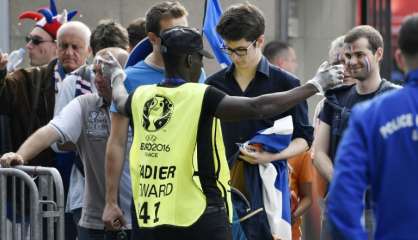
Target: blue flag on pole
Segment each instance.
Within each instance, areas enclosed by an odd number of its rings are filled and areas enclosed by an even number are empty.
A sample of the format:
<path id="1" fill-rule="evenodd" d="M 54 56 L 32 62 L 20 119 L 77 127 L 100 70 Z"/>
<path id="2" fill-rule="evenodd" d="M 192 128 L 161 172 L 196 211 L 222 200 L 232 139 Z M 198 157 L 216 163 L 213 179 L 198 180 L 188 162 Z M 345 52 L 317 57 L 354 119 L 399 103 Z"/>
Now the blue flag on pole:
<path id="1" fill-rule="evenodd" d="M 213 52 L 217 60 L 222 67 L 225 67 L 231 64 L 231 61 L 227 54 L 226 54 L 220 49 L 223 45 L 223 41 L 216 31 L 216 27 L 222 14 L 222 10 L 220 5 L 219 0 L 206 0 L 206 6 L 203 24 L 203 33 L 212 49 Z"/>

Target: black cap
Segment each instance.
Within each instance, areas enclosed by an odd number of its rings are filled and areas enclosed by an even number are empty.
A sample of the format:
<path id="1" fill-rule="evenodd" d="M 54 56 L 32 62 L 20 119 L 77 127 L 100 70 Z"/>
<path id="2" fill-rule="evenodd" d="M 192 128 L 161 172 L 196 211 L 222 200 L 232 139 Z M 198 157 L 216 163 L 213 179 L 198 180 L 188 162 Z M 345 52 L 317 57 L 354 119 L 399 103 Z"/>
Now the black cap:
<path id="1" fill-rule="evenodd" d="M 176 27 L 169 28 L 162 31 L 160 35 L 161 39 L 161 52 L 165 53 L 182 54 L 200 53 L 202 55 L 208 58 L 214 58 L 208 51 L 204 50 L 203 46 L 203 42 L 201 34 L 195 29 L 193 28 L 181 26 L 174 26 Z"/>

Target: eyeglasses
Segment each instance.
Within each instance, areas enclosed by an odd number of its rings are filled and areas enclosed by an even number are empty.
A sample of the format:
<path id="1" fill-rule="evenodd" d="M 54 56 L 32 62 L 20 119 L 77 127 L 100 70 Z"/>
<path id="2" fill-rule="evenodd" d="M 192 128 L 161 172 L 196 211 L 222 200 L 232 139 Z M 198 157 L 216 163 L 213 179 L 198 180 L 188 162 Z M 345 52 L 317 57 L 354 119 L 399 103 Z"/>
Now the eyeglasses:
<path id="1" fill-rule="evenodd" d="M 257 39 L 255 40 L 249 44 L 246 48 L 242 47 L 234 48 L 236 49 L 231 48 L 224 46 L 226 47 L 221 47 L 221 50 L 226 53 L 226 54 L 231 55 L 234 53 L 238 56 L 241 57 L 246 56 L 248 52 L 248 49 L 256 43 Z"/>
<path id="2" fill-rule="evenodd" d="M 26 43 L 32 42 L 31 43 L 34 45 L 38 45 L 44 42 L 54 42 L 54 40 L 50 41 L 52 40 L 44 40 L 40 37 L 35 35 L 33 36 L 30 35 L 25 37 Z"/>

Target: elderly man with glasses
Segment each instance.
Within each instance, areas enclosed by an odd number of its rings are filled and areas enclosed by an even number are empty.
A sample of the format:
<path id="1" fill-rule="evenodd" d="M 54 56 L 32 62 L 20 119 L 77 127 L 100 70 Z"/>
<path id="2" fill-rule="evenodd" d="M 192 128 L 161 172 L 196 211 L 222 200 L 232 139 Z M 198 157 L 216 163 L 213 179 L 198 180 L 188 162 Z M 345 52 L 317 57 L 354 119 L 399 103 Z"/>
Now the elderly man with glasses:
<path id="1" fill-rule="evenodd" d="M 61 25 L 57 32 L 57 51 L 58 59 L 54 59 L 47 65 L 35 67 L 18 69 L 6 75 L 7 58 L 4 53 L 0 55 L 0 100 L 3 104 L 0 107 L 0 115 L 2 119 L 6 124 L 0 126 L 1 135 L 0 142 L 5 141 L 10 141 L 7 147 L 0 147 L 0 153 L 11 151 L 16 151 L 21 144 L 34 132 L 39 128 L 47 124 L 53 118 L 55 105 L 59 96 L 65 76 L 83 65 L 90 53 L 89 41 L 91 33 L 89 28 L 83 23 L 79 22 L 69 22 Z M 64 182 L 64 187 L 66 190 L 68 183 L 68 177 L 72 164 L 65 165 L 60 163 L 69 163 L 68 159 L 75 156 L 58 153 L 54 153 L 51 148 L 47 148 L 31 161 L 31 165 L 52 166 L 57 167 L 60 172 Z M 68 235 L 72 232 L 68 232 L 67 239 L 71 239 Z M 71 222 L 66 220 L 67 223 Z"/>

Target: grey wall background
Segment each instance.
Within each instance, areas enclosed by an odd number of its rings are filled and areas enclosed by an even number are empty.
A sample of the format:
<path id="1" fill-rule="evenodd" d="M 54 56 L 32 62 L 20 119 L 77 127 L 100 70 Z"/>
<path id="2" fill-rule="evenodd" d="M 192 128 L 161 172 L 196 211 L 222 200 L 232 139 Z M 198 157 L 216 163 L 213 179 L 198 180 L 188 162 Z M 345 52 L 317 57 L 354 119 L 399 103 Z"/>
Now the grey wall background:
<path id="1" fill-rule="evenodd" d="M 302 82 L 312 77 L 321 63 L 325 60 L 327 60 L 329 47 L 332 40 L 345 33 L 354 26 L 355 22 L 356 4 L 356 0 L 296 0 L 296 9 L 297 31 L 298 35 L 294 37 L 290 38 L 290 43 L 294 46 L 299 62 L 299 68 L 297 74 L 300 78 Z M 312 96 L 308 101 L 310 119 L 312 119 L 316 104 L 323 97 L 317 96 Z M 289 32 L 292 33 L 292 23 L 291 19 Z"/>
<path id="2" fill-rule="evenodd" d="M 3 34 L 0 34 L 0 48 L 3 52 L 7 52 L 9 49 L 9 24 L 9 1 L 7 0 L 0 0 L 0 30 Z"/>
<path id="3" fill-rule="evenodd" d="M 344 33 L 354 26 L 356 0 L 289 0 L 290 4 L 289 15 L 289 41 L 294 47 L 299 60 L 299 67 L 297 74 L 302 83 L 313 75 L 320 64 L 327 56 L 329 43 L 336 37 Z M 60 11 L 65 8 L 70 10 L 77 9 L 81 13 L 75 19 L 85 22 L 89 27 L 94 28 L 100 19 L 111 18 L 126 26 L 134 19 L 145 15 L 146 10 L 159 1 L 153 0 L 57 0 L 57 6 Z M 23 11 L 36 9 L 49 4 L 49 0 L 0 0 L 1 13 L 7 12 L 5 8 L 9 9 L 9 23 L 2 21 L 0 29 L 3 33 L 10 33 L 0 37 L 0 48 L 7 50 L 7 40 L 10 40 L 10 49 L 16 49 L 25 45 L 24 37 L 34 25 L 33 21 L 26 20 L 18 24 L 17 16 Z M 279 0 L 249 0 L 248 2 L 255 4 L 264 12 L 266 21 L 266 29 L 265 36 L 267 41 L 273 40 L 278 28 L 276 21 L 276 5 Z M 194 27 L 201 28 L 203 18 L 204 0 L 180 0 L 189 12 L 189 25 Z M 220 68 L 215 61 L 205 61 L 205 69 L 208 75 L 216 71 Z M 220 0 L 223 9 L 232 4 L 246 2 L 243 0 Z M 313 111 L 319 97 L 313 97 L 309 99 L 310 112 Z"/>

